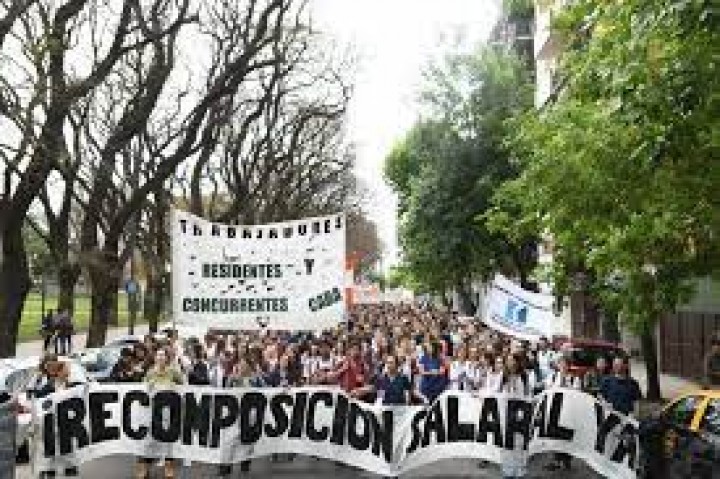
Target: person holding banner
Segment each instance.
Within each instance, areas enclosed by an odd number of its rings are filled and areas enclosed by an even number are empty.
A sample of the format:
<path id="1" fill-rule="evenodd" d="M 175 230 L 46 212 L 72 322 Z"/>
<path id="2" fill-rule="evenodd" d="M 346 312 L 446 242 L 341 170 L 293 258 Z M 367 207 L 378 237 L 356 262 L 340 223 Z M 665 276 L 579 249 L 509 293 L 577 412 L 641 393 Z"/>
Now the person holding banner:
<path id="1" fill-rule="evenodd" d="M 596 397 L 598 397 L 600 393 L 600 386 L 607 373 L 607 359 L 603 356 L 599 356 L 594 366 L 589 369 L 583 377 L 583 383 L 582 387 L 583 391 Z"/>
<path id="2" fill-rule="evenodd" d="M 620 357 L 616 357 L 613 362 L 613 374 L 603 378 L 600 389 L 600 394 L 604 400 L 610 403 L 615 410 L 626 415 L 637 414 L 637 403 L 642 397 L 639 385 L 636 380 L 629 376 L 627 364 L 625 359 Z"/>
<path id="3" fill-rule="evenodd" d="M 498 391 L 497 392 L 509 394 L 516 398 L 532 398 L 531 386 L 524 368 L 522 356 L 518 354 L 510 354 L 506 358 Z M 508 456 L 503 462 L 501 466 L 504 478 L 520 478 L 526 476 L 526 457 L 519 458 L 516 456 Z"/>
<path id="4" fill-rule="evenodd" d="M 182 385 L 184 380 L 180 372 L 174 366 L 169 364 L 169 354 L 167 350 L 161 347 L 156 351 L 155 355 L 154 364 L 145 377 L 145 382 L 153 386 L 160 388 L 176 385 Z M 147 479 L 149 474 L 149 466 L 155 460 L 151 458 L 140 458 L 136 464 L 135 479 Z M 171 458 L 164 458 L 164 475 L 165 479 L 174 479 L 176 475 L 176 467 L 175 460 Z"/>
<path id="5" fill-rule="evenodd" d="M 501 388 L 502 380 L 504 376 L 505 366 L 505 360 L 502 354 L 496 355 L 493 353 L 485 353 L 489 364 L 494 365 L 487 370 L 486 378 L 484 388 L 485 391 L 496 392 Z"/>
<path id="6" fill-rule="evenodd" d="M 455 355 L 453 359 L 450 363 L 449 372 L 449 389 L 457 391 L 464 390 L 466 389 L 467 377 L 468 373 L 467 366 L 467 355 L 464 346 L 458 346 L 455 350 Z"/>
<path id="7" fill-rule="evenodd" d="M 437 342 L 431 342 L 429 354 L 424 354 L 419 363 L 419 373 L 421 377 L 420 391 L 428 404 L 432 404 L 445 390 L 448 384 L 447 377 L 447 366 L 444 359 L 441 355 L 441 344 Z"/>
<path id="8" fill-rule="evenodd" d="M 570 374 L 568 361 L 565 356 L 560 356 L 555 363 L 557 370 L 552 373 L 546 382 L 547 389 L 556 388 L 568 388 L 581 390 L 581 381 L 579 377 Z M 554 462 L 547 465 L 545 469 L 553 471 L 561 467 L 568 472 L 572 467 L 572 457 L 564 453 L 554 453 Z"/>
<path id="9" fill-rule="evenodd" d="M 338 369 L 329 376 L 340 385 L 342 389 L 354 398 L 364 400 L 374 392 L 374 387 L 369 382 L 369 367 L 363 362 L 359 344 L 353 341 L 348 348 L 348 353 Z"/>
<path id="10" fill-rule="evenodd" d="M 384 405 L 410 405 L 411 385 L 410 380 L 398 370 L 398 365 L 397 358 L 392 355 L 387 355 L 385 362 L 385 372 L 376 379 L 375 385 L 380 403 Z"/>
<path id="11" fill-rule="evenodd" d="M 70 373 L 67 363 L 58 360 L 57 354 L 48 354 L 44 356 L 41 362 L 40 367 L 41 375 L 38 381 L 39 386 L 34 391 L 34 397 L 38 399 L 46 397 L 56 392 L 68 389 Z M 73 477 L 79 475 L 77 467 L 66 467 L 64 471 L 65 477 Z M 39 474 L 41 479 L 47 479 L 56 477 L 56 471 L 43 471 Z"/>

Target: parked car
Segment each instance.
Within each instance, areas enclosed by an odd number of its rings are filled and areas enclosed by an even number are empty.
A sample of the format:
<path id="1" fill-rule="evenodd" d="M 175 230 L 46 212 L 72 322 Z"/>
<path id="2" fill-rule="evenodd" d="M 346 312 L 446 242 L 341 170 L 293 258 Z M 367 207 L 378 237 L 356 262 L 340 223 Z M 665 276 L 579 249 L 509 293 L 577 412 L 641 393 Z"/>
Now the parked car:
<path id="1" fill-rule="evenodd" d="M 629 358 L 626 350 L 614 343 L 606 341 L 585 339 L 564 339 L 559 344 L 559 350 L 563 352 L 568 359 L 569 367 L 571 374 L 581 377 L 592 367 L 596 365 L 597 360 L 600 356 L 605 357 L 609 367 L 617 356 L 625 359 Z"/>
<path id="2" fill-rule="evenodd" d="M 698 390 L 683 395 L 670 402 L 667 406 L 641 423 L 640 437 L 643 448 L 643 478 L 683 478 L 714 479 L 720 475 L 720 390 Z"/>
<path id="3" fill-rule="evenodd" d="M 106 382 L 110 380 L 110 375 L 114 366 L 116 365 L 120 357 L 122 349 L 131 346 L 113 345 L 100 348 L 95 348 L 87 349 L 77 354 L 76 357 L 79 360 L 87 375 L 92 380 L 98 382 Z"/>
<path id="4" fill-rule="evenodd" d="M 109 341 L 104 345 L 107 347 L 131 347 L 135 344 L 142 343 L 143 341 L 143 336 L 139 335 L 123 335 Z"/>
<path id="5" fill-rule="evenodd" d="M 32 398 L 33 388 L 37 381 L 39 373 L 38 368 L 40 361 L 40 357 L 31 357 L 29 358 L 12 358 L 0 360 L 0 391 L 11 396 L 17 395 L 19 404 L 18 421 L 16 432 L 16 458 L 18 463 L 29 462 L 29 438 L 32 431 Z M 68 385 L 72 386 L 87 383 L 89 379 L 79 361 L 73 358 L 65 357 L 60 357 L 59 360 L 68 363 L 69 372 Z"/>

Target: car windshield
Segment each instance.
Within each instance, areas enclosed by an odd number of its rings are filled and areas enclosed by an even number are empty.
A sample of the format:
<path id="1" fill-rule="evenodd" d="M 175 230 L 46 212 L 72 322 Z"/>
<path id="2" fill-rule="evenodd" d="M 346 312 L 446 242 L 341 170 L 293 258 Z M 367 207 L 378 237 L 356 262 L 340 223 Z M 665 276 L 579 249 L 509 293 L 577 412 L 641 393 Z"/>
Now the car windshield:
<path id="1" fill-rule="evenodd" d="M 617 351 L 605 348 L 588 347 L 590 348 L 582 347 L 584 348 L 573 349 L 570 354 L 570 361 L 572 365 L 589 368 L 590 367 L 595 366 L 599 357 L 605 357 L 609 364 L 612 364 L 612 360 L 621 354 Z"/>
<path id="2" fill-rule="evenodd" d="M 120 355 L 120 349 L 111 348 L 99 350 L 88 357 L 83 358 L 82 363 L 85 368 L 88 372 L 98 372 L 103 371 L 114 365 Z"/>
<path id="3" fill-rule="evenodd" d="M 5 385 L 6 391 L 17 392 L 25 389 L 32 378 L 35 372 L 32 368 L 28 368 L 26 369 L 19 369 L 10 373 L 5 381 Z"/>

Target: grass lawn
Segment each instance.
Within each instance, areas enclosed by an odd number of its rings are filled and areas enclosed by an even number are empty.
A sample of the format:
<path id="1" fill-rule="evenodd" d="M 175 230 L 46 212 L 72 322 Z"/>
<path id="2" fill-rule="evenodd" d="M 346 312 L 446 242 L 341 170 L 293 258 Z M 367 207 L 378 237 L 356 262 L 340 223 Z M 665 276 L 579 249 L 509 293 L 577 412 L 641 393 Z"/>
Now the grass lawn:
<path id="1" fill-rule="evenodd" d="M 30 293 L 25 303 L 23 314 L 19 330 L 19 342 L 40 339 L 39 332 L 40 325 L 43 312 L 41 311 L 42 301 L 40 293 Z M 90 297 L 85 295 L 76 295 L 75 300 L 74 322 L 76 331 L 83 331 L 87 330 L 90 316 Z M 127 326 L 128 321 L 127 299 L 125 293 L 119 293 L 118 302 L 119 326 Z M 46 299 L 45 309 L 56 309 L 57 303 L 57 297 L 48 295 Z M 138 325 L 144 321 L 140 311 L 137 316 Z"/>

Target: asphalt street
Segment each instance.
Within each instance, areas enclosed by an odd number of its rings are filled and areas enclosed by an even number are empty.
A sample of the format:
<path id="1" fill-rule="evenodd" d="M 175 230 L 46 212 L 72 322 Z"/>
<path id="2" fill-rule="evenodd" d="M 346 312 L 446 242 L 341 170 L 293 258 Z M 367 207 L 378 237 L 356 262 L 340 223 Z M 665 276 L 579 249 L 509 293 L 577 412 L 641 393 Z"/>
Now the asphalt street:
<path id="1" fill-rule="evenodd" d="M 297 457 L 293 462 L 272 462 L 268 459 L 253 460 L 251 473 L 241 473 L 236 465 L 231 478 L 276 478 L 299 479 L 330 479 L 379 478 L 379 476 L 341 465 L 337 465 L 329 461 L 303 457 Z M 462 460 L 449 460 L 435 463 L 409 472 L 400 477 L 407 478 L 474 478 L 478 479 L 502 477 L 500 467 L 493 465 L 480 466 L 478 461 Z M 115 456 L 84 464 L 79 472 L 83 478 L 117 479 L 128 479 L 133 477 L 134 459 L 129 456 Z M 600 477 L 579 461 L 574 460 L 572 471 L 545 471 L 542 466 L 547 463 L 547 458 L 538 458 L 531 463 L 527 477 L 535 479 L 594 479 Z M 190 468 L 185 468 L 182 475 L 178 475 L 178 479 L 197 479 L 217 477 L 216 466 L 195 464 Z M 30 479 L 34 477 L 29 466 L 17 467 L 16 479 Z M 159 479 L 163 477 L 161 467 L 155 467 L 150 478 Z M 58 477 L 65 477 L 59 473 Z"/>

